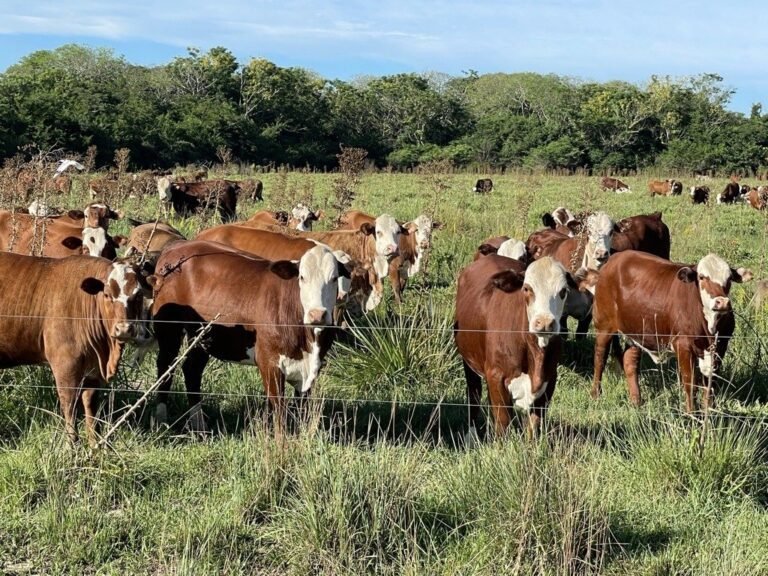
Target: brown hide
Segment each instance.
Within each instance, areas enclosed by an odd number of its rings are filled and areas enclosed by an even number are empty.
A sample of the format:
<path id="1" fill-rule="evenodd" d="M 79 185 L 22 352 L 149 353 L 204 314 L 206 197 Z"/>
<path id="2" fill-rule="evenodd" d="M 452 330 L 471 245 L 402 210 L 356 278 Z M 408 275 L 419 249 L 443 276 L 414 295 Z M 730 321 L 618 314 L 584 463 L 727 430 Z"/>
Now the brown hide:
<path id="1" fill-rule="evenodd" d="M 669 228 L 662 220 L 662 212 L 656 212 L 648 215 L 639 215 L 626 218 L 616 223 L 619 231 L 613 234 L 611 248 L 612 253 L 620 252 L 628 250 L 636 250 L 654 254 L 665 259 L 669 259 L 670 255 L 671 244 Z"/>

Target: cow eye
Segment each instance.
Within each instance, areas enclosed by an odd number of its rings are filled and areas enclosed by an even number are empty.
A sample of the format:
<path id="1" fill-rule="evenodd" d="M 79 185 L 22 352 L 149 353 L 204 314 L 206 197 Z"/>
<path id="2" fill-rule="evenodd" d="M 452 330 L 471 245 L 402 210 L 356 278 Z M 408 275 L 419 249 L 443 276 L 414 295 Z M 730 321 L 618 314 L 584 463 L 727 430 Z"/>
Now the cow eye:
<path id="1" fill-rule="evenodd" d="M 700 275 L 698 276 L 699 280 L 704 280 L 704 276 L 702 274 L 698 274 Z"/>
<path id="2" fill-rule="evenodd" d="M 559 293 L 559 297 L 561 298 L 565 298 L 567 291 L 566 287 L 565 289 L 564 287 Z"/>
<path id="3" fill-rule="evenodd" d="M 381 231 L 377 231 L 376 233 L 378 237 L 382 236 L 382 232 Z"/>
<path id="4" fill-rule="evenodd" d="M 300 282 L 304 282 L 305 280 L 305 278 L 302 274 L 299 278 Z"/>

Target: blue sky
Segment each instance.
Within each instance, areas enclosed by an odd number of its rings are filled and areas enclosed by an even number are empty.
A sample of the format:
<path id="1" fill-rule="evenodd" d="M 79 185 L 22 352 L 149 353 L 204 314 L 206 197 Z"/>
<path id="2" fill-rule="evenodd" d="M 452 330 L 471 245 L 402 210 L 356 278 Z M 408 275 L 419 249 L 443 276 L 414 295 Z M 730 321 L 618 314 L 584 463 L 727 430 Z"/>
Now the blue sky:
<path id="1" fill-rule="evenodd" d="M 302 66 L 329 78 L 349 79 L 359 75 L 438 71 L 456 75 L 471 68 L 481 73 L 528 71 L 559 74 L 600 81 L 615 79 L 641 83 L 653 74 L 677 76 L 713 72 L 724 77 L 726 85 L 737 90 L 730 107 L 747 114 L 753 102 L 765 102 L 768 112 L 768 81 L 766 61 L 768 54 L 768 11 L 757 1 L 619 0 L 385 0 L 375 1 L 301 0 L 137 0 L 117 2 L 113 0 L 0 0 L 0 71 L 33 50 L 54 48 L 68 42 L 112 48 L 131 62 L 148 65 L 164 63 L 185 53 L 187 45 L 207 49 L 218 44 L 231 50 L 242 63 L 253 57 L 264 57 L 282 66 Z"/>

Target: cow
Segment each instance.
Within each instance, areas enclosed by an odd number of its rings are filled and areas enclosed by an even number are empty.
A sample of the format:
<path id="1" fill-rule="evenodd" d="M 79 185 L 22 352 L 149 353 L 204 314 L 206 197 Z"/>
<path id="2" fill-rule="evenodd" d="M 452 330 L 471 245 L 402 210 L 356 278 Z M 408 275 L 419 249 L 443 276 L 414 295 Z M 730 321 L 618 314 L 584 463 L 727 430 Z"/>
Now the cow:
<path id="1" fill-rule="evenodd" d="M 567 317 L 571 316 L 578 320 L 576 335 L 578 339 L 584 338 L 591 322 L 592 291 L 596 277 L 594 273 L 607 261 L 611 251 L 613 236 L 620 230 L 604 212 L 598 212 L 587 217 L 584 223 L 584 229 L 578 236 L 570 237 L 554 230 L 546 229 L 535 232 L 529 236 L 526 244 L 529 255 L 534 261 L 544 256 L 551 256 L 572 273 L 581 272 L 585 279 L 584 290 L 569 292 L 564 309 L 564 316 L 560 324 L 564 331 L 567 331 Z"/>
<path id="2" fill-rule="evenodd" d="M 697 185 L 699 186 L 692 186 L 691 189 L 690 194 L 693 204 L 708 204 L 709 200 L 710 192 L 710 188 L 707 186 Z"/>
<path id="3" fill-rule="evenodd" d="M 228 224 L 207 229 L 201 232 L 195 239 L 219 243 L 271 261 L 284 260 L 298 260 L 308 251 L 320 243 L 315 240 L 294 236 L 287 236 L 274 231 L 247 227 L 240 224 Z M 381 293 L 374 293 L 375 280 L 371 281 L 370 264 L 367 269 L 341 250 L 333 252 L 340 261 L 345 264 L 350 272 L 350 277 L 340 276 L 339 294 L 352 313 L 357 313 L 359 308 L 366 311 L 373 309 L 381 300 Z"/>
<path id="4" fill-rule="evenodd" d="M 655 212 L 651 214 L 633 216 L 623 219 L 616 224 L 617 231 L 613 234 L 611 244 L 611 254 L 628 250 L 637 250 L 656 255 L 668 260 L 670 256 L 671 244 L 669 227 L 662 220 L 662 212 Z"/>
<path id="5" fill-rule="evenodd" d="M 489 178 L 485 178 L 481 179 L 478 179 L 472 189 L 472 192 L 477 193 L 484 194 L 492 192 L 493 188 L 493 181 Z"/>
<path id="6" fill-rule="evenodd" d="M 484 243 L 479 246 L 474 256 L 474 260 L 489 254 L 497 254 L 517 261 L 524 265 L 527 265 L 529 258 L 525 244 L 521 241 L 504 236 L 488 238 Z"/>
<path id="7" fill-rule="evenodd" d="M 665 196 L 679 195 L 682 194 L 683 186 L 681 182 L 674 179 L 667 179 L 663 180 L 650 180 L 648 184 L 649 193 L 651 197 L 656 195 Z"/>
<path id="8" fill-rule="evenodd" d="M 259 201 L 263 201 L 263 184 L 261 180 L 257 179 L 245 179 L 239 182 L 240 193 L 252 202 Z"/>
<path id="9" fill-rule="evenodd" d="M 631 188 L 620 180 L 616 178 L 606 176 L 601 179 L 600 184 L 602 190 L 610 190 L 617 193 L 626 193 L 631 192 Z"/>
<path id="10" fill-rule="evenodd" d="M 98 199 L 107 199 L 117 193 L 119 189 L 119 181 L 107 178 L 100 177 L 90 180 L 89 185 L 89 195 L 92 200 Z"/>
<path id="11" fill-rule="evenodd" d="M 581 231 L 583 222 L 575 217 L 571 211 L 564 207 L 558 207 L 551 213 L 546 213 L 542 215 L 542 222 L 544 226 L 562 233 L 569 236 L 573 236 Z"/>
<path id="12" fill-rule="evenodd" d="M 717 198 L 717 204 L 730 204 L 743 201 L 745 196 L 747 195 L 750 189 L 748 185 L 742 185 L 737 181 L 732 180 L 727 184 L 722 192 L 721 191 Z"/>
<path id="13" fill-rule="evenodd" d="M 224 180 L 211 180 L 199 182 L 173 182 L 167 177 L 158 179 L 158 194 L 166 212 L 168 212 L 168 206 L 172 205 L 176 213 L 182 216 L 189 216 L 200 210 L 217 207 L 223 222 L 228 222 L 236 219 L 236 206 L 239 187 L 236 182 Z"/>
<path id="14" fill-rule="evenodd" d="M 116 258 L 118 249 L 127 240 L 121 236 L 112 237 L 101 227 L 83 226 L 83 220 L 78 224 L 67 221 L 64 216 L 42 218 L 0 210 L 0 250 L 20 254 L 31 254 L 56 258 L 61 258 L 72 255 L 83 254 L 103 257 L 109 260 Z"/>
<path id="15" fill-rule="evenodd" d="M 133 258 L 137 256 L 144 261 L 154 265 L 165 247 L 170 243 L 186 239 L 181 233 L 169 226 L 159 222 L 157 223 L 146 223 L 140 224 L 131 229 L 126 244 L 127 249 L 125 253 L 125 258 Z"/>
<path id="16" fill-rule="evenodd" d="M 276 429 L 281 427 L 284 414 L 284 382 L 292 383 L 298 395 L 305 396 L 310 392 L 334 337 L 332 310 L 337 299 L 338 276 L 348 274 L 344 265 L 338 262 L 331 250 L 324 246 L 314 246 L 295 263 L 287 260 L 267 261 L 216 243 L 201 241 L 191 241 L 170 246 L 159 258 L 154 279 L 155 289 L 152 310 L 159 349 L 157 360 L 158 378 L 165 375 L 178 353 L 185 333 L 191 339 L 205 323 L 214 322 L 201 344 L 191 349 L 182 365 L 191 413 L 190 424 L 195 429 L 205 429 L 199 396 L 202 374 L 210 356 L 226 361 L 258 366 L 267 396 L 276 418 Z M 156 422 L 163 423 L 167 418 L 166 402 L 173 376 L 167 375 L 160 385 L 155 415 Z"/>
<path id="17" fill-rule="evenodd" d="M 81 256 L 62 259 L 41 258 L 0 252 L 0 277 L 4 278 L 2 298 L 0 302 L 0 367 L 7 368 L 23 365 L 48 364 L 52 370 L 69 440 L 75 444 L 78 440 L 76 421 L 78 403 L 82 403 L 85 413 L 85 422 L 89 443 L 93 445 L 96 440 L 95 424 L 98 388 L 114 376 L 117 370 L 124 344 L 130 341 L 142 342 L 149 338 L 140 316 L 143 298 L 149 289 L 138 270 L 128 264 Z"/>
<path id="18" fill-rule="evenodd" d="M 647 352 L 655 363 L 660 363 L 667 352 L 674 352 L 677 358 L 688 412 L 694 411 L 694 388 L 699 380 L 694 374 L 695 360 L 703 377 L 711 379 L 723 358 L 735 326 L 734 315 L 728 295 L 732 282 L 740 283 L 751 279 L 753 273 L 745 268 L 733 269 L 716 254 L 708 254 L 695 265 L 674 263 L 643 252 L 629 251 L 614 255 L 602 269 L 595 289 L 594 318 L 596 333 L 592 395 L 595 399 L 601 394 L 601 382 L 608 347 L 611 343 L 626 375 L 631 402 L 638 407 L 641 403 L 637 369 L 641 351 Z M 625 350 L 619 350 L 618 333 L 629 341 Z M 708 387 L 704 397 L 705 405 L 710 403 L 710 392 Z"/>
<path id="19" fill-rule="evenodd" d="M 312 231 L 313 222 L 320 220 L 324 215 L 323 210 L 314 211 L 303 203 L 299 203 L 292 209 L 290 214 L 284 211 L 274 211 L 261 210 L 256 212 L 246 221 L 241 223 L 241 225 L 252 227 L 261 228 L 271 226 L 283 226 L 300 231 Z"/>
<path id="20" fill-rule="evenodd" d="M 750 206 L 757 210 L 765 210 L 768 206 L 768 187 L 764 186 L 760 186 L 755 188 L 751 188 L 746 197 L 746 199 Z"/>
<path id="21" fill-rule="evenodd" d="M 388 273 L 395 300 L 398 304 L 402 304 L 402 293 L 405 289 L 408 278 L 412 277 L 420 271 L 422 262 L 431 246 L 431 236 L 433 229 L 441 228 L 442 224 L 438 222 L 433 222 L 429 216 L 422 214 L 410 222 L 399 225 L 408 233 L 399 235 L 398 244 L 398 255 L 390 261 Z M 341 229 L 355 230 L 364 225 L 374 225 L 376 221 L 375 217 L 356 210 L 343 214 L 341 220 Z"/>
<path id="22" fill-rule="evenodd" d="M 528 435 L 535 434 L 554 392 L 561 346 L 559 322 L 569 288 L 578 289 L 577 283 L 560 263 L 549 257 L 542 258 L 525 267 L 517 261 L 490 253 L 468 265 L 460 274 L 457 287 L 454 338 L 462 361 L 467 382 L 470 413 L 470 435 L 476 433 L 482 390 L 482 377 L 487 381 L 489 402 L 497 435 L 504 434 L 510 422 L 512 405 L 516 405 L 528 413 Z"/>

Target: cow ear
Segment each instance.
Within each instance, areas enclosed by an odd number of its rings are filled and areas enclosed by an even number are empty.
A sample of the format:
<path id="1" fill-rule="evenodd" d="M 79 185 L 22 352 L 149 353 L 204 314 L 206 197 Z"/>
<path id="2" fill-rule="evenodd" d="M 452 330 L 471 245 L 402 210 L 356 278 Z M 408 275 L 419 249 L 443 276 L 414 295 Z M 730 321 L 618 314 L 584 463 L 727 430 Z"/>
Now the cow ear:
<path id="1" fill-rule="evenodd" d="M 297 277 L 299 273 L 299 269 L 296 263 L 286 260 L 280 260 L 270 264 L 269 270 L 284 280 L 288 280 Z"/>
<path id="2" fill-rule="evenodd" d="M 572 234 L 576 235 L 580 233 L 583 227 L 582 222 L 576 220 L 572 220 L 565 225 L 571 232 Z"/>
<path id="3" fill-rule="evenodd" d="M 65 238 L 60 243 L 70 250 L 73 250 L 82 247 L 83 243 L 82 238 L 79 238 L 70 236 Z"/>
<path id="4" fill-rule="evenodd" d="M 477 251 L 481 254 L 485 256 L 489 254 L 497 253 L 498 251 L 496 247 L 490 244 L 484 243 L 478 247 Z"/>
<path id="5" fill-rule="evenodd" d="M 130 225 L 134 227 L 142 225 L 144 223 L 140 221 L 133 218 L 128 217 L 127 219 Z"/>
<path id="6" fill-rule="evenodd" d="M 107 214 L 108 218 L 115 220 L 122 219 L 124 215 L 123 215 L 122 211 L 114 211 L 110 209 Z"/>
<path id="7" fill-rule="evenodd" d="M 95 295 L 103 291 L 105 287 L 104 282 L 98 279 L 92 277 L 88 277 L 83 280 L 81 284 L 81 289 L 85 292 L 91 295 Z"/>
<path id="8" fill-rule="evenodd" d="M 83 211 L 79 210 L 70 210 L 65 214 L 70 218 L 75 220 L 84 219 L 85 215 Z"/>
<path id="9" fill-rule="evenodd" d="M 753 274 L 751 270 L 746 268 L 740 267 L 742 268 L 735 269 L 731 268 L 731 277 L 732 281 L 737 283 L 748 282 L 753 279 Z"/>
<path id="10" fill-rule="evenodd" d="M 375 226 L 367 222 L 362 224 L 361 225 L 359 230 L 364 234 L 367 235 L 371 235 L 375 234 Z"/>
<path id="11" fill-rule="evenodd" d="M 599 272 L 596 270 L 585 268 L 581 268 L 572 276 L 570 282 L 568 279 L 569 273 L 567 273 L 566 279 L 570 288 L 577 289 L 582 292 L 588 291 L 595 286 L 599 278 Z"/>
<path id="12" fill-rule="evenodd" d="M 116 246 L 121 247 L 127 244 L 128 240 L 129 239 L 125 236 L 121 235 L 117 235 L 112 237 L 112 239 L 114 242 Z"/>
<path id="13" fill-rule="evenodd" d="M 677 278 L 681 281 L 687 283 L 695 282 L 697 275 L 696 270 L 690 267 L 685 266 L 679 269 L 677 273 Z"/>
<path id="14" fill-rule="evenodd" d="M 555 229 L 556 225 L 556 223 L 551 213 L 546 213 L 542 215 L 542 223 L 545 227 L 553 229 Z"/>
<path id="15" fill-rule="evenodd" d="M 612 230 L 612 233 L 616 234 L 624 232 L 624 228 L 621 224 L 621 222 L 617 222 L 619 223 L 614 223 Z"/>
<path id="16" fill-rule="evenodd" d="M 313 219 L 316 221 L 318 221 L 324 217 L 325 215 L 324 211 L 322 209 L 317 211 L 313 213 Z"/>
<path id="17" fill-rule="evenodd" d="M 441 229 L 445 228 L 445 224 L 439 221 L 433 221 L 432 225 L 432 229 Z"/>
<path id="18" fill-rule="evenodd" d="M 491 280 L 494 286 L 495 287 L 505 292 L 513 292 L 520 289 L 522 287 L 524 280 L 524 276 L 518 272 L 511 270 L 506 270 L 492 275 Z"/>

